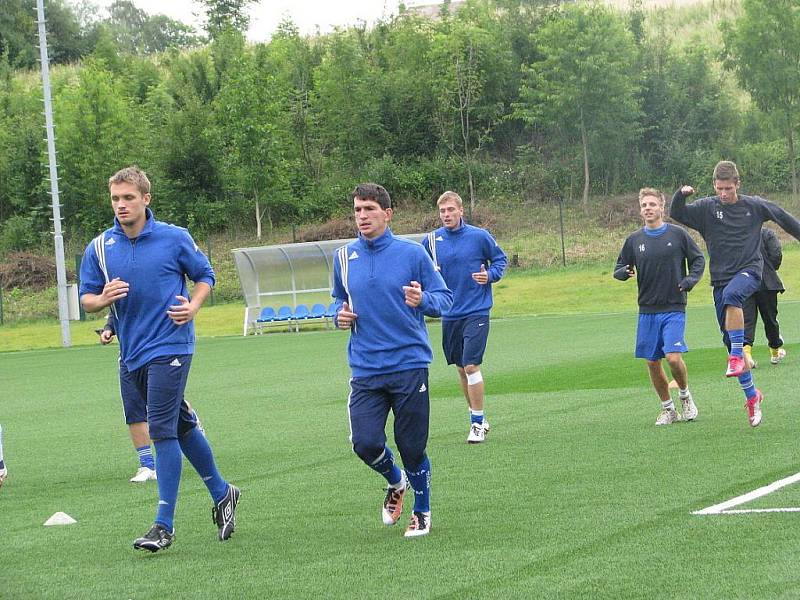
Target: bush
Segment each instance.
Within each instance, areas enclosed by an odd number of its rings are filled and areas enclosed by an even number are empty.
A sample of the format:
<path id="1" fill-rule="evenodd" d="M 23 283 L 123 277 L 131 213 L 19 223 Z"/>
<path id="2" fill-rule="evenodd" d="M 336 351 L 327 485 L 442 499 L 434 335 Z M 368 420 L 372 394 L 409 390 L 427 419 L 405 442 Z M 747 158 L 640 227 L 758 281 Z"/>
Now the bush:
<path id="1" fill-rule="evenodd" d="M 4 254 L 9 252 L 29 250 L 37 246 L 40 237 L 35 233 L 32 220 L 28 217 L 20 215 L 15 215 L 7 219 L 0 232 L 0 253 Z"/>

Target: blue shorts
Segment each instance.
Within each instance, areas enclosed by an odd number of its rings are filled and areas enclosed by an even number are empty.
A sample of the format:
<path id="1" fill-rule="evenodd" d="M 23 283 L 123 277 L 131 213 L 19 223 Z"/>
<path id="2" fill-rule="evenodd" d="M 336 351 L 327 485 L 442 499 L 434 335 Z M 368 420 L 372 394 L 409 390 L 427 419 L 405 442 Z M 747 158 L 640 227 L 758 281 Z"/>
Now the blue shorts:
<path id="1" fill-rule="evenodd" d="M 751 271 L 746 270 L 738 273 L 725 286 L 714 286 L 713 291 L 713 295 L 717 318 L 720 330 L 723 334 L 723 342 L 730 352 L 730 342 L 728 334 L 725 327 L 725 310 L 727 306 L 742 308 L 745 301 L 756 292 L 760 289 L 761 279 L 758 275 Z"/>
<path id="2" fill-rule="evenodd" d="M 675 311 L 671 312 L 648 314 L 640 314 L 638 319 L 635 357 L 653 361 L 663 359 L 668 352 L 687 352 L 688 348 L 685 343 L 684 336 L 686 319 L 684 312 Z"/>
<path id="3" fill-rule="evenodd" d="M 119 364 L 119 383 L 124 415 L 126 424 L 138 423 L 147 421 L 147 408 L 146 401 L 140 392 L 124 363 L 120 359 Z"/>
<path id="4" fill-rule="evenodd" d="M 416 468 L 423 462 L 428 439 L 430 410 L 428 384 L 428 369 L 424 368 L 366 377 L 353 377 L 350 382 L 351 391 L 348 404 L 351 438 L 354 452 L 367 464 L 373 463 L 382 454 L 386 441 L 385 427 L 390 409 L 394 414 L 394 438 L 405 468 Z"/>
<path id="5" fill-rule="evenodd" d="M 176 439 L 189 431 L 197 425 L 196 417 L 189 409 L 184 399 L 184 392 L 193 355 L 172 355 L 157 358 L 138 369 L 127 373 L 133 386 L 145 400 L 149 433 L 152 440 Z"/>
<path id="6" fill-rule="evenodd" d="M 471 316 L 456 320 L 443 320 L 442 324 L 443 332 L 442 342 L 444 354 L 448 364 L 454 364 L 461 368 L 467 365 L 481 365 L 489 334 L 490 320 L 487 315 L 482 316 Z"/>

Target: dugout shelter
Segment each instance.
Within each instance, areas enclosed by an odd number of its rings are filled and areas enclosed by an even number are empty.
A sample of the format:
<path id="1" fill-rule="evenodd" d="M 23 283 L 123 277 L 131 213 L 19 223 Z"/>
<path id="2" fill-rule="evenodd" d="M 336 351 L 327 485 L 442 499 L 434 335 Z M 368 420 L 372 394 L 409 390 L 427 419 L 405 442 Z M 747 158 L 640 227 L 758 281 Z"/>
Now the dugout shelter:
<path id="1" fill-rule="evenodd" d="M 257 321 L 263 309 L 274 306 L 276 313 L 282 307 L 289 306 L 294 314 L 300 305 L 310 306 L 321 304 L 327 306 L 331 301 L 334 255 L 338 248 L 353 241 L 354 238 L 346 239 L 307 242 L 237 249 L 232 250 L 245 303 L 243 326 L 243 336 L 259 331 Z M 425 233 L 398 236 L 421 243 Z"/>

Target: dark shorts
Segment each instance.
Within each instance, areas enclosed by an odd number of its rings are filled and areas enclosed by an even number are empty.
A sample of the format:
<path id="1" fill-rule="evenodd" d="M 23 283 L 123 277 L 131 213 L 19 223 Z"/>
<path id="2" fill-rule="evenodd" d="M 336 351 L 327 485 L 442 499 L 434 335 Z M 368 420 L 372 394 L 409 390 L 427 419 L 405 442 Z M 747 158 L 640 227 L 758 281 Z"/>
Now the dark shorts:
<path id="1" fill-rule="evenodd" d="M 193 355 L 173 355 L 157 358 L 140 368 L 127 374 L 133 386 L 145 400 L 147 419 L 150 437 L 154 440 L 175 439 L 186 433 L 197 425 L 196 417 L 189 409 L 184 399 L 184 393 Z"/>
<path id="2" fill-rule="evenodd" d="M 350 428 L 350 437 L 354 450 L 365 462 L 370 463 L 379 457 L 383 451 L 386 440 L 385 428 L 390 410 L 394 413 L 394 438 L 405 468 L 415 468 L 423 461 L 428 438 L 430 409 L 428 385 L 428 368 L 423 368 L 367 377 L 353 377 L 350 382 L 351 390 L 348 405 Z"/>
<path id="3" fill-rule="evenodd" d="M 760 289 L 761 279 L 757 274 L 746 270 L 739 273 L 735 276 L 724 286 L 714 286 L 713 291 L 713 295 L 718 322 L 720 330 L 723 334 L 723 343 L 730 349 L 730 341 L 725 326 L 725 310 L 727 306 L 731 306 L 742 308 L 745 301 L 756 292 Z"/>
<path id="4" fill-rule="evenodd" d="M 461 368 L 467 365 L 481 365 L 487 344 L 490 324 L 489 316 L 483 316 L 471 316 L 456 320 L 446 320 L 442 322 L 443 333 L 442 342 L 444 354 L 448 364 L 454 364 Z"/>
<path id="5" fill-rule="evenodd" d="M 684 312 L 676 311 L 672 312 L 649 314 L 640 314 L 637 326 L 637 333 L 635 357 L 653 361 L 663 359 L 668 352 L 687 352 L 688 348 L 685 343 L 684 336 L 686 319 Z"/>
<path id="6" fill-rule="evenodd" d="M 138 423 L 147 421 L 147 406 L 145 400 L 127 369 L 124 363 L 120 359 L 119 364 L 119 383 L 125 421 L 127 424 Z"/>

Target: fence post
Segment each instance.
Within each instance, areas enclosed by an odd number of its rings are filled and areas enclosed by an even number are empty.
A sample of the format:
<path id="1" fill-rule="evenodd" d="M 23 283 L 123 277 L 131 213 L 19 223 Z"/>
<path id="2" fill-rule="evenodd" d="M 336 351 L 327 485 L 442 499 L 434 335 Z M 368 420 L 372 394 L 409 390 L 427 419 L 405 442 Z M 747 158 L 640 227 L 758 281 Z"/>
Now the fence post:
<path id="1" fill-rule="evenodd" d="M 80 289 L 80 272 L 82 259 L 82 255 L 76 253 L 75 258 L 75 270 L 76 284 L 79 291 Z M 78 306 L 79 308 L 79 321 L 86 321 L 86 313 L 84 310 L 79 298 Z"/>
<path id="2" fill-rule="evenodd" d="M 562 259 L 562 266 L 566 267 L 565 248 L 565 237 L 564 233 L 563 210 L 563 198 L 559 198 L 559 210 L 560 232 L 561 239 Z"/>
<path id="3" fill-rule="evenodd" d="M 207 256 L 209 263 L 211 263 L 212 257 L 212 244 L 210 239 L 207 239 Z M 215 302 L 214 297 L 214 289 L 212 286 L 208 300 L 211 306 L 214 306 Z"/>
<path id="4" fill-rule="evenodd" d="M 0 275 L 0 325 L 4 325 L 3 297 L 3 286 L 2 275 Z"/>

